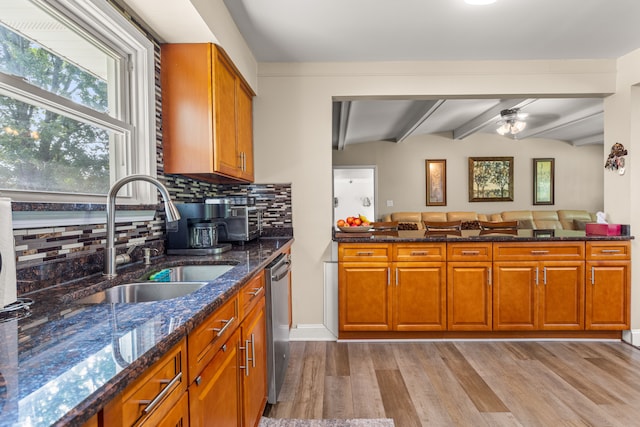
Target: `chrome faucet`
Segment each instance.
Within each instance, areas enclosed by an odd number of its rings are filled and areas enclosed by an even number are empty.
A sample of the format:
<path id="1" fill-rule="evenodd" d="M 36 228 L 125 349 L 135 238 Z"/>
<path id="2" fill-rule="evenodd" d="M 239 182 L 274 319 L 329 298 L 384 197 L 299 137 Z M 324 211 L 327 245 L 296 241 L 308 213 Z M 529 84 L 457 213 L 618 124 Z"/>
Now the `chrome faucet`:
<path id="1" fill-rule="evenodd" d="M 116 270 L 115 227 L 115 204 L 116 196 L 121 187 L 131 182 L 139 180 L 148 182 L 156 186 L 162 197 L 165 204 L 166 222 L 172 222 L 180 219 L 180 215 L 176 207 L 170 198 L 168 190 L 163 184 L 153 177 L 145 175 L 132 175 L 123 178 L 114 183 L 109 191 L 107 198 L 106 215 L 106 242 L 103 275 L 112 278 L 117 275 Z"/>

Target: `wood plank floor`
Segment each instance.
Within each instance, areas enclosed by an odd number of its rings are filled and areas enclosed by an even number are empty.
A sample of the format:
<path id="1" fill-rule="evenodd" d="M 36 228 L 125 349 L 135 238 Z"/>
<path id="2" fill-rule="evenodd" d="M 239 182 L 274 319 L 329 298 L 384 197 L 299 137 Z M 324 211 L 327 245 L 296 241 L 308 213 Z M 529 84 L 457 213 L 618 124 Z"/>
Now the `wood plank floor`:
<path id="1" fill-rule="evenodd" d="M 397 427 L 440 426 L 640 426 L 640 350 L 620 342 L 539 342 L 501 341 L 485 342 L 458 341 L 454 342 L 379 343 L 345 342 L 292 342 L 290 363 L 278 403 L 267 407 L 265 415 L 277 418 L 393 418 Z"/>

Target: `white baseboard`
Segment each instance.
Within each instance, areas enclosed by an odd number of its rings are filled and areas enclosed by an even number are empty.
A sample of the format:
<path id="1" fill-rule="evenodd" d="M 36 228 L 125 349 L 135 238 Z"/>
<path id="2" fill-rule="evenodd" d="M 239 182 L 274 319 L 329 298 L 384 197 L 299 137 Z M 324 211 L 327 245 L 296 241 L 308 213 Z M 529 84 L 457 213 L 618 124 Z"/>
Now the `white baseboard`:
<path id="1" fill-rule="evenodd" d="M 337 337 L 330 332 L 323 324 L 300 324 L 296 327 L 291 329 L 289 337 L 290 341 L 336 341 Z"/>
<path id="2" fill-rule="evenodd" d="M 622 340 L 636 347 L 640 347 L 640 330 L 625 330 L 622 334 Z"/>

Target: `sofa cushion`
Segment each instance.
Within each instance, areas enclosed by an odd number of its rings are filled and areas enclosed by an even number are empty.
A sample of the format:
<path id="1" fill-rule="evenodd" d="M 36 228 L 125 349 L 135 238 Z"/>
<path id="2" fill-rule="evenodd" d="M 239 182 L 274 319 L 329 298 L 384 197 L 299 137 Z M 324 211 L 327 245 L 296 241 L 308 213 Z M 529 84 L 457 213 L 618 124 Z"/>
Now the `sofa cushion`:
<path id="1" fill-rule="evenodd" d="M 421 215 L 421 221 L 442 221 L 440 222 L 448 221 L 446 212 L 434 212 L 430 211 L 428 212 L 422 212 Z"/>
<path id="2" fill-rule="evenodd" d="M 399 224 L 399 229 L 424 229 L 424 225 L 423 225 L 420 212 L 395 212 L 391 214 L 391 221 L 398 222 Z M 416 228 L 412 226 L 407 224 L 415 224 Z"/>
<path id="3" fill-rule="evenodd" d="M 532 212 L 533 218 L 536 229 L 564 229 L 560 221 L 556 210 L 543 210 L 537 211 L 537 210 Z"/>
<path id="4" fill-rule="evenodd" d="M 505 211 L 500 214 L 500 221 L 526 220 L 534 220 L 533 216 L 532 211 L 528 210 L 519 210 L 517 211 Z M 496 221 L 493 219 L 492 217 L 492 221 Z"/>
<path id="5" fill-rule="evenodd" d="M 536 229 L 532 220 L 525 219 L 523 220 L 517 220 L 518 222 L 517 228 L 520 229 Z"/>
<path id="6" fill-rule="evenodd" d="M 564 229 L 576 229 L 574 220 L 578 220 L 590 222 L 595 222 L 595 214 L 592 214 L 585 210 L 558 210 L 557 212 L 560 221 Z"/>
<path id="7" fill-rule="evenodd" d="M 447 221 L 474 221 L 478 220 L 478 216 L 476 212 L 464 212 L 454 211 L 452 212 L 448 212 L 446 213 Z"/>

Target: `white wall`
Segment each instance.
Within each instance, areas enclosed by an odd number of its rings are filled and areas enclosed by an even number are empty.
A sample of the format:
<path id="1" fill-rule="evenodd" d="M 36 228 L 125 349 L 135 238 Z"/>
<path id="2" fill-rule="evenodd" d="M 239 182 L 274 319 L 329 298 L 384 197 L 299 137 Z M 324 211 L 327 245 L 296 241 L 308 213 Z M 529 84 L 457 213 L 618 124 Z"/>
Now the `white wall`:
<path id="1" fill-rule="evenodd" d="M 333 152 L 333 165 L 377 164 L 378 170 L 378 218 L 386 213 L 404 211 L 473 211 L 481 213 L 495 213 L 507 210 L 552 209 L 584 209 L 593 212 L 603 209 L 603 172 L 602 145 L 575 147 L 563 142 L 535 138 L 518 142 L 496 134 L 474 134 L 463 140 L 454 140 L 448 135 L 421 135 L 412 137 L 399 144 L 384 141 L 347 146 L 346 150 Z M 493 157 L 498 156 L 514 156 L 514 202 L 468 202 L 468 157 Z M 555 205 L 533 206 L 533 193 L 532 158 L 555 158 Z M 425 159 L 447 159 L 447 207 L 426 207 L 426 197 Z M 386 207 L 386 200 L 393 200 L 394 207 Z"/>
<path id="2" fill-rule="evenodd" d="M 618 142 L 624 145 L 627 150 L 625 174 L 621 177 L 617 172 L 606 171 L 604 176 L 605 194 L 605 208 L 614 222 L 631 224 L 631 234 L 640 235 L 640 170 L 636 171 L 633 164 L 640 151 L 640 49 L 618 59 L 618 74 L 616 94 L 606 99 L 604 104 L 605 120 L 605 135 L 604 156 L 608 155 L 613 144 Z M 634 332 L 633 345 L 640 345 L 640 299 L 636 296 L 640 294 L 640 256 L 640 242 L 632 239 L 632 296 L 631 321 Z"/>
<path id="3" fill-rule="evenodd" d="M 332 205 L 332 156 L 331 143 L 332 97 L 369 96 L 439 96 L 508 95 L 512 96 L 541 95 L 595 95 L 615 92 L 616 62 L 604 61 L 431 62 L 409 63 L 259 64 L 258 73 L 259 94 L 254 101 L 254 138 L 256 182 L 292 182 L 293 224 L 295 232 L 293 278 L 293 320 L 295 324 L 320 324 L 323 320 L 323 261 L 329 260 L 331 255 Z M 391 183 L 401 190 L 402 182 Z"/>

